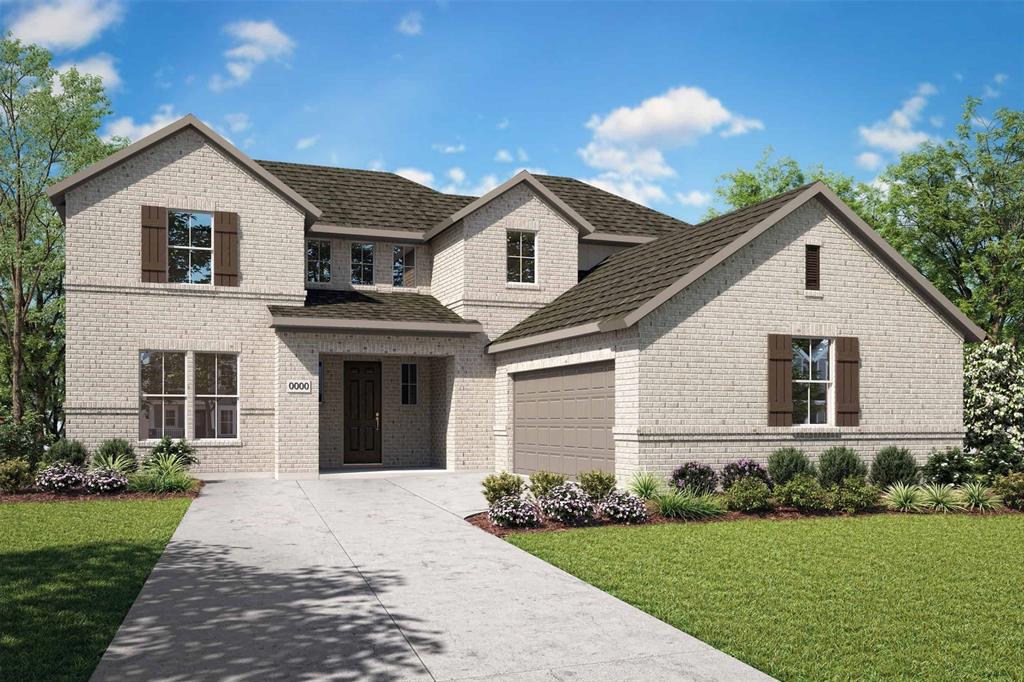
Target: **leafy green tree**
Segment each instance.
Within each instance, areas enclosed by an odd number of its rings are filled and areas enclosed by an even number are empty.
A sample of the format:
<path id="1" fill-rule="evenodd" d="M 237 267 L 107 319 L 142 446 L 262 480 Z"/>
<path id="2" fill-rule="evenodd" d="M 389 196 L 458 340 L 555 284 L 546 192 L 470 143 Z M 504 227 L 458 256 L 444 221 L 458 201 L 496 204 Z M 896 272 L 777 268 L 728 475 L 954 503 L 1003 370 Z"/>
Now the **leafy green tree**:
<path id="1" fill-rule="evenodd" d="M 882 207 L 890 217 L 882 232 L 923 274 L 994 338 L 1019 345 L 1024 338 L 1024 111 L 999 109 L 990 122 L 978 116 L 979 99 L 968 98 L 955 138 L 941 143 L 927 143 L 916 151 L 905 154 L 881 176 L 890 189 Z"/>
<path id="2" fill-rule="evenodd" d="M 44 49 L 7 37 L 0 41 L 0 337 L 4 342 L 11 417 L 19 423 L 26 412 L 26 402 L 48 411 L 47 420 L 60 419 L 53 410 L 62 400 L 62 381 L 49 373 L 63 370 L 63 225 L 47 199 L 46 188 L 54 182 L 111 152 L 96 134 L 102 118 L 111 111 L 99 78 L 72 69 L 60 74 L 51 65 L 51 54 Z M 36 380 L 31 391 L 26 380 Z"/>

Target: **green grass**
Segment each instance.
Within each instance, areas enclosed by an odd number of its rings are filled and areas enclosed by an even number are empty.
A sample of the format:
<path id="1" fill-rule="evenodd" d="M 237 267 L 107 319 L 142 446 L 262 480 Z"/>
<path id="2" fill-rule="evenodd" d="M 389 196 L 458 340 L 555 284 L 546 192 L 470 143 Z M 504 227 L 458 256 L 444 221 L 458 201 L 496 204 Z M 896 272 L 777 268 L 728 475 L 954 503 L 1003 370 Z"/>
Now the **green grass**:
<path id="1" fill-rule="evenodd" d="M 785 521 L 748 521 L 632 527 L 609 527 L 509 536 L 508 541 L 781 680 L 1024 680 L 1024 515 L 978 516 L 937 515 L 923 516 L 874 515 L 862 517 Z"/>
<path id="2" fill-rule="evenodd" d="M 188 506 L 191 499 L 170 499 L 154 501 L 99 501 L 56 503 L 18 503 L 0 505 L 0 675 L 5 680 L 87 680 L 95 667 Z"/>

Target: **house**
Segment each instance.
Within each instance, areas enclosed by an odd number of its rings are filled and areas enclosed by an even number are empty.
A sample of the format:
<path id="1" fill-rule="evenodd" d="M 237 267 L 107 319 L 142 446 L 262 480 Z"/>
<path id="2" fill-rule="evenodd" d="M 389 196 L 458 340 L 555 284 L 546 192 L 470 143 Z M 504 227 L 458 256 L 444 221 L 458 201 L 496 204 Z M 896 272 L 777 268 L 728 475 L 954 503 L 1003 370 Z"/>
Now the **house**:
<path id="1" fill-rule="evenodd" d="M 865 455 L 895 443 L 920 455 L 962 442 L 962 345 L 984 334 L 820 182 L 693 226 L 572 179 L 520 173 L 481 198 L 444 194 L 389 173 L 253 160 L 191 115 L 52 186 L 50 197 L 66 224 L 66 433 L 92 447 L 109 437 L 131 438 L 142 450 L 165 436 L 193 441 L 204 472 L 247 472 L 293 479 L 348 465 L 561 471 L 608 470 L 624 477 L 639 469 L 665 472 L 688 458 L 717 464 L 742 457 L 765 458 L 775 447 L 798 446 L 814 456 L 833 444 L 850 445 Z"/>

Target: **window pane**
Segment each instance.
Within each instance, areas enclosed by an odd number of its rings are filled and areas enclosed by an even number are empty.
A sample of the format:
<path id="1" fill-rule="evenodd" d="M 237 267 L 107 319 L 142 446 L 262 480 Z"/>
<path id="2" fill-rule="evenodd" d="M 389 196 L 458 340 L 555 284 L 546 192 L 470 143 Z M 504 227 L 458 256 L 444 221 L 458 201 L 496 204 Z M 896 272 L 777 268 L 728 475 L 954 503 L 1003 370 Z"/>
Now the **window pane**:
<path id="1" fill-rule="evenodd" d="M 217 395 L 237 395 L 237 356 L 233 355 L 222 354 L 217 356 Z"/>
<path id="2" fill-rule="evenodd" d="M 535 261 L 532 259 L 522 259 L 522 276 L 521 281 L 525 283 L 535 283 Z"/>
<path id="3" fill-rule="evenodd" d="M 792 370 L 792 379 L 810 379 L 810 350 L 809 340 L 805 339 L 792 339 L 792 346 L 793 357 Z"/>
<path id="4" fill-rule="evenodd" d="M 139 417 L 139 437 L 144 440 L 147 439 L 160 438 L 162 427 L 162 402 L 160 398 L 154 399 L 145 399 L 141 401 Z"/>
<path id="5" fill-rule="evenodd" d="M 168 281 L 176 283 L 189 283 L 189 249 L 175 248 L 168 249 Z"/>
<path id="6" fill-rule="evenodd" d="M 215 438 L 215 428 L 216 399 L 212 398 L 197 398 L 195 401 L 195 438 Z"/>
<path id="7" fill-rule="evenodd" d="M 195 393 L 198 395 L 216 395 L 215 369 L 216 361 L 216 355 L 208 353 L 197 353 L 195 356 Z"/>
<path id="8" fill-rule="evenodd" d="M 417 371 L 418 369 L 416 364 L 409 364 L 409 383 L 415 384 L 417 381 Z"/>
<path id="9" fill-rule="evenodd" d="M 404 266 L 407 272 L 415 266 L 415 249 L 411 247 L 406 247 L 403 254 Z"/>
<path id="10" fill-rule="evenodd" d="M 393 284 L 395 286 L 404 286 L 404 259 L 403 248 L 396 246 L 393 250 L 393 266 L 392 270 Z"/>
<path id="11" fill-rule="evenodd" d="M 211 258 L 212 252 L 208 250 L 191 250 L 191 260 L 190 279 L 191 283 L 204 284 L 210 283 L 212 270 L 211 265 Z"/>
<path id="12" fill-rule="evenodd" d="M 520 265 L 521 259 L 513 257 L 507 257 L 507 281 L 512 282 L 520 282 Z"/>
<path id="13" fill-rule="evenodd" d="M 827 384 L 809 384 L 810 394 L 810 407 L 809 405 L 810 417 L 809 422 L 813 424 L 823 424 L 827 423 Z"/>
<path id="14" fill-rule="evenodd" d="M 306 277 L 307 281 L 311 282 L 315 282 L 319 281 L 319 266 L 317 261 L 307 261 L 307 272 Z"/>
<path id="15" fill-rule="evenodd" d="M 406 405 L 410 404 L 409 399 L 409 391 L 410 387 L 404 383 L 401 387 L 401 404 Z"/>
<path id="16" fill-rule="evenodd" d="M 828 339 L 814 339 L 812 342 L 812 354 L 811 359 L 812 365 L 811 369 L 812 373 L 812 378 L 816 380 L 829 380 L 829 351 L 830 343 Z"/>
<path id="17" fill-rule="evenodd" d="M 408 387 L 409 389 L 409 404 L 413 405 L 417 404 L 417 388 L 416 384 L 412 384 Z"/>
<path id="18" fill-rule="evenodd" d="M 507 232 L 507 256 L 521 256 L 520 235 L 522 233 L 515 232 Z"/>
<path id="19" fill-rule="evenodd" d="M 173 439 L 185 438 L 185 398 L 166 398 L 164 401 L 164 411 L 163 415 L 164 423 L 164 435 Z"/>
<path id="20" fill-rule="evenodd" d="M 521 233 L 521 254 L 526 257 L 533 257 L 535 253 L 534 249 L 535 245 L 535 234 L 531 233 Z"/>
<path id="21" fill-rule="evenodd" d="M 406 364 L 402 364 L 401 369 L 401 382 L 404 384 L 409 383 L 410 369 L 412 365 Z"/>
<path id="22" fill-rule="evenodd" d="M 208 213 L 192 213 L 191 245 L 194 247 L 210 248 L 211 244 L 212 224 L 212 215 Z"/>
<path id="23" fill-rule="evenodd" d="M 306 245 L 306 256 L 308 261 L 314 262 L 319 260 L 319 246 L 320 242 L 315 240 L 309 240 Z"/>
<path id="24" fill-rule="evenodd" d="M 163 354 L 164 370 L 164 383 L 162 393 L 172 395 L 185 395 L 185 353 L 177 352 Z"/>
<path id="25" fill-rule="evenodd" d="M 806 424 L 808 417 L 808 385 L 800 383 L 793 383 L 793 420 L 794 424 Z"/>
<path id="26" fill-rule="evenodd" d="M 170 212 L 169 217 L 168 240 L 169 246 L 180 246 L 185 247 L 189 246 L 189 214 L 184 212 Z"/>
<path id="27" fill-rule="evenodd" d="M 160 353 L 152 353 L 148 351 L 141 351 L 140 356 L 141 384 L 141 392 L 145 394 L 157 394 L 162 393 L 162 366 Z"/>
<path id="28" fill-rule="evenodd" d="M 237 437 L 237 399 L 233 398 L 222 398 L 217 400 L 218 406 L 218 428 L 217 437 L 222 438 L 233 438 Z"/>
<path id="29" fill-rule="evenodd" d="M 328 257 L 325 259 L 320 261 L 320 267 L 318 275 L 320 282 L 331 282 L 331 265 L 330 258 Z"/>

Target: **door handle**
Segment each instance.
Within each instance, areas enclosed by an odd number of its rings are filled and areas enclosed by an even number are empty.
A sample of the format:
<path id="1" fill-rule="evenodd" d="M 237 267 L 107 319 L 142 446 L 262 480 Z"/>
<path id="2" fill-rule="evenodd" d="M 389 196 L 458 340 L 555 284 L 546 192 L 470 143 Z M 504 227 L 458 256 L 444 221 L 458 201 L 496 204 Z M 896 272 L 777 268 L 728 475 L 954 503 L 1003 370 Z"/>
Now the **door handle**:
<path id="1" fill-rule="evenodd" d="M 380 414 L 381 413 L 377 412 L 375 414 L 376 430 L 379 431 L 380 429 Z"/>

